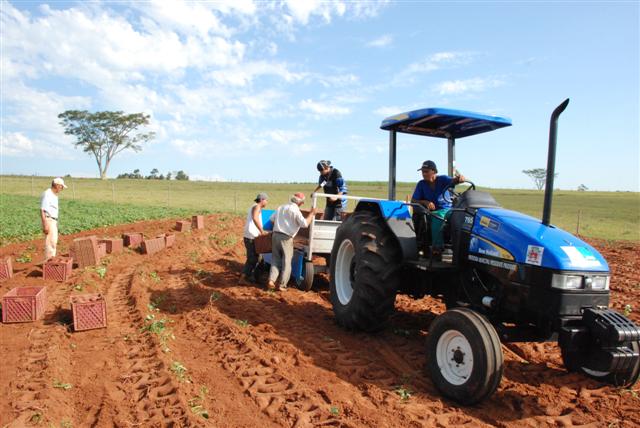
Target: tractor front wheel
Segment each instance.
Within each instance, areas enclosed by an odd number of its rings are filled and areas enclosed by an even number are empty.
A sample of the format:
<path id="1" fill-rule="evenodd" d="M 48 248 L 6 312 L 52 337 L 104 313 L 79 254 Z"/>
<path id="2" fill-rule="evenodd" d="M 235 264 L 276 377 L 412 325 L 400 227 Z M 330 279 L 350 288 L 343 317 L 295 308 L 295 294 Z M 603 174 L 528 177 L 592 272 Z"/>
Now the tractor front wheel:
<path id="1" fill-rule="evenodd" d="M 376 331 L 381 329 L 394 308 L 395 298 L 399 285 L 399 268 L 401 260 L 401 252 L 395 237 L 380 217 L 370 211 L 360 211 L 349 217 L 337 231 L 331 255 L 330 272 L 330 298 L 337 322 L 344 327 L 354 330 Z"/>
<path id="2" fill-rule="evenodd" d="M 465 405 L 472 405 L 489 397 L 499 385 L 503 370 L 503 356 L 498 335 L 494 328 L 484 316 L 468 308 L 457 308 L 448 311 L 437 317 L 429 328 L 426 347 L 427 355 L 427 368 L 436 387 L 446 397 Z"/>

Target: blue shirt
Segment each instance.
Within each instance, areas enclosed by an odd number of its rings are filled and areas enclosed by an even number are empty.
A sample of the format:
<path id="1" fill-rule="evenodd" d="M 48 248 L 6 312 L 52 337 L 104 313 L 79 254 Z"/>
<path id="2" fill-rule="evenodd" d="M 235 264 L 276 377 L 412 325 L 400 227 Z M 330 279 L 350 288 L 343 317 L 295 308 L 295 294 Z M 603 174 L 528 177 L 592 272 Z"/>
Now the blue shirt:
<path id="1" fill-rule="evenodd" d="M 447 187 L 453 182 L 453 178 L 445 175 L 437 175 L 435 182 L 435 188 L 432 189 L 430 185 L 424 180 L 418 182 L 412 197 L 415 200 L 427 200 L 434 203 L 436 205 L 436 209 L 451 208 L 452 206 L 450 195 L 446 201 L 443 196 Z"/>
<path id="2" fill-rule="evenodd" d="M 346 183 L 338 169 L 331 167 L 330 173 L 326 176 L 320 175 L 318 181 L 319 187 L 324 182 L 324 193 L 329 194 L 337 194 L 340 192 L 347 195 L 347 187 Z M 342 198 L 336 201 L 331 201 L 327 198 L 327 206 L 336 206 L 340 205 L 343 209 L 346 209 L 347 203 L 347 198 Z"/>

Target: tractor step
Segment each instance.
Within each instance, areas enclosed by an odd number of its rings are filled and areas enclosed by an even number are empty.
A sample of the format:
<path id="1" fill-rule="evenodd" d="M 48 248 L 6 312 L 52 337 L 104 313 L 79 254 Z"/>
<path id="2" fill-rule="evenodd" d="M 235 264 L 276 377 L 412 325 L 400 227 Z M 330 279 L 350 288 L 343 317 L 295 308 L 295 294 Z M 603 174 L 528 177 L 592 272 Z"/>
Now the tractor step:
<path id="1" fill-rule="evenodd" d="M 418 260 L 409 260 L 404 262 L 405 265 L 418 270 L 426 271 L 451 272 L 456 271 L 457 267 L 450 262 L 442 261 L 438 261 L 426 259 L 420 259 Z"/>

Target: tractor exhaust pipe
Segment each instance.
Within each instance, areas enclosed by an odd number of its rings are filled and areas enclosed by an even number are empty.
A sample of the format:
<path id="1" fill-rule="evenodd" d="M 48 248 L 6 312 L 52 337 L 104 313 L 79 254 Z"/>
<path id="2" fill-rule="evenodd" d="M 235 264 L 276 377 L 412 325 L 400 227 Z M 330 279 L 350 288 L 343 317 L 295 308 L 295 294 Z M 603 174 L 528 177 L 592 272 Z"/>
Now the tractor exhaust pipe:
<path id="1" fill-rule="evenodd" d="M 558 106 L 553 112 L 550 120 L 549 141 L 548 156 L 546 174 L 546 179 L 542 224 L 549 225 L 550 221 L 552 202 L 553 191 L 555 171 L 556 144 L 557 138 L 557 129 L 558 119 L 561 113 L 565 110 L 569 103 L 569 99 L 568 98 Z"/>

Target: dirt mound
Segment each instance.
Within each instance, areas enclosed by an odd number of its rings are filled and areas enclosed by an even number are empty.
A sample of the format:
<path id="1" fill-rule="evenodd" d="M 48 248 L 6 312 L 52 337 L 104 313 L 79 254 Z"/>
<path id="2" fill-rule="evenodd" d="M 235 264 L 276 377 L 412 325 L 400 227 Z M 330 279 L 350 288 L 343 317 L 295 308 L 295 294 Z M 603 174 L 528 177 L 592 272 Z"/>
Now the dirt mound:
<path id="1" fill-rule="evenodd" d="M 104 279 L 96 269 L 75 270 L 67 283 L 43 282 L 39 264 L 41 242 L 16 244 L 0 249 L 0 256 L 32 254 L 33 262 L 15 263 L 16 277 L 0 283 L 1 294 L 18 285 L 47 285 L 48 302 L 44 320 L 33 323 L 1 325 L 0 426 L 206 426 L 248 427 L 261 426 L 416 426 L 639 426 L 639 389 L 616 389 L 564 370 L 557 345 L 525 343 L 503 345 L 505 372 L 500 388 L 489 400 L 475 407 L 463 408 L 441 398 L 425 372 L 424 342 L 431 320 L 445 308 L 437 301 L 427 298 L 416 301 L 400 295 L 388 329 L 376 335 L 349 333 L 335 325 L 329 301 L 326 277 L 317 277 L 312 293 L 291 289 L 282 293 L 267 292 L 257 286 L 238 285 L 239 274 L 244 258 L 241 218 L 214 214 L 205 219 L 205 229 L 178 234 L 175 246 L 148 257 L 130 250 L 108 257 Z M 635 305 L 630 317 L 640 323 L 640 244 L 592 242 L 612 265 L 612 306 L 622 312 L 626 305 Z M 70 295 L 101 292 L 107 301 L 108 328 L 75 333 L 71 329 Z M 151 221 L 91 231 L 62 238 L 63 251 L 76 236 L 116 237 L 126 231 L 140 231 L 151 237 L 170 230 L 174 221 Z"/>

